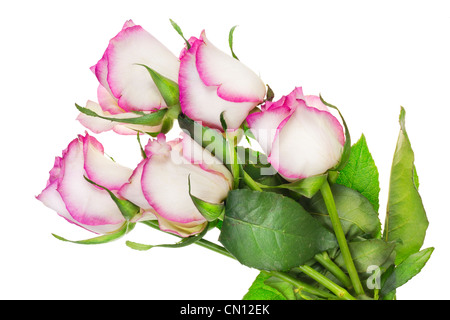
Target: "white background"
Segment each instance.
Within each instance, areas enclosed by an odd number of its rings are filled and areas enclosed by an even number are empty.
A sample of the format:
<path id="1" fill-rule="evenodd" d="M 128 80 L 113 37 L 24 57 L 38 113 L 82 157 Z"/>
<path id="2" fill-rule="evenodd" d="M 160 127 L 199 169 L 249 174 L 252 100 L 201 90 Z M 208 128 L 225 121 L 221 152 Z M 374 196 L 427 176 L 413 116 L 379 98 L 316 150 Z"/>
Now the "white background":
<path id="1" fill-rule="evenodd" d="M 302 86 L 306 94 L 322 94 L 325 100 L 340 107 L 348 123 L 354 143 L 364 133 L 380 173 L 380 219 L 384 221 L 390 167 L 398 133 L 398 117 L 401 104 L 406 110 L 406 126 L 415 153 L 421 193 L 430 223 L 424 247 L 435 246 L 435 252 L 422 273 L 398 290 L 398 299 L 449 299 L 448 281 L 450 211 L 448 207 L 450 93 L 450 7 L 448 1 L 233 1 L 3 1 L 0 6 L 1 173 L 0 216 L 0 299 L 241 299 L 258 273 L 232 260 L 196 246 L 180 249 L 155 248 L 147 252 L 137 252 L 125 246 L 125 239 L 152 244 L 175 242 L 175 238 L 141 225 L 125 238 L 109 244 L 94 246 L 77 245 L 56 240 L 51 232 L 74 240 L 90 238 L 92 234 L 67 222 L 34 198 L 45 186 L 54 159 L 76 135 L 86 131 L 75 119 L 78 113 L 73 103 L 84 104 L 88 99 L 96 100 L 97 81 L 89 69 L 102 55 L 110 38 L 118 32 L 127 19 L 132 19 L 158 38 L 178 56 L 184 42 L 171 27 L 169 17 L 177 22 L 187 36 L 198 36 L 204 28 L 210 41 L 228 53 L 228 30 L 235 25 L 235 51 L 237 56 L 274 89 L 277 98 L 288 93 L 296 86 Z M 104 133 L 95 136 L 102 142 L 107 153 L 123 164 L 134 167 L 140 156 L 135 138 Z M 217 233 L 206 237 L 215 241 Z"/>

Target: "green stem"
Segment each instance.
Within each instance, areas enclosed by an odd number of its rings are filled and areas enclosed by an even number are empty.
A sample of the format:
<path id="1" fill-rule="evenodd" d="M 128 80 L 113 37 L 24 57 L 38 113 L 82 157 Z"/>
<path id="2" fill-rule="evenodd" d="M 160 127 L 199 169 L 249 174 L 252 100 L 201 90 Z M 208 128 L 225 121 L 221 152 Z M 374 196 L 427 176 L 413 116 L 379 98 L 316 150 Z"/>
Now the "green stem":
<path id="1" fill-rule="evenodd" d="M 339 299 L 350 300 L 356 299 L 350 295 L 347 291 L 336 284 L 307 265 L 305 265 L 299 268 L 300 270 L 329 289 L 333 294 L 316 288 L 293 277 L 286 273 L 277 271 L 268 271 L 260 270 L 264 273 L 278 278 L 291 284 L 300 290 L 304 291 L 322 298 L 331 299 L 335 299 L 337 296 Z M 194 243 L 198 245 L 233 259 L 237 259 L 223 247 L 214 243 L 204 239 L 200 239 Z M 162 232 L 159 228 L 158 222 L 153 220 L 149 220 L 147 221 L 140 222 Z M 180 238 L 182 238 L 172 233 L 167 233 Z"/>
<path id="2" fill-rule="evenodd" d="M 346 300 L 356 300 L 353 296 L 348 293 L 345 289 L 336 284 L 326 277 L 312 268 L 306 265 L 297 268 L 307 275 L 321 284 L 335 294 L 338 298 Z"/>
<path id="3" fill-rule="evenodd" d="M 331 299 L 335 299 L 336 297 L 328 292 L 321 290 L 303 282 L 283 272 L 275 271 L 261 271 L 264 273 L 268 275 L 273 276 L 282 280 L 292 285 L 297 288 L 301 291 L 304 291 L 322 298 Z"/>
<path id="4" fill-rule="evenodd" d="M 242 169 L 243 175 L 243 179 L 244 181 L 252 190 L 257 191 L 263 191 L 259 184 L 251 178 L 251 176 Z"/>
<path id="5" fill-rule="evenodd" d="M 237 189 L 239 185 L 240 173 L 240 168 L 238 162 L 237 153 L 235 148 L 236 144 L 235 137 L 230 135 L 226 130 L 225 132 L 225 136 L 227 144 L 228 149 L 227 152 L 229 155 L 230 164 L 231 172 L 233 176 L 233 189 Z"/>
<path id="6" fill-rule="evenodd" d="M 331 259 L 326 252 L 325 252 L 317 254 L 314 258 L 318 262 L 329 271 L 348 289 L 352 289 L 353 285 L 350 279 L 340 267 L 335 264 Z"/>
<path id="7" fill-rule="evenodd" d="M 326 205 L 333 228 L 346 266 L 348 272 L 355 291 L 357 295 L 364 295 L 364 290 L 361 283 L 349 249 L 336 207 L 334 200 L 328 181 L 325 181 L 322 186 L 320 190 Z"/>
<path id="8" fill-rule="evenodd" d="M 376 289 L 375 287 L 374 292 L 374 300 L 379 300 L 379 289 Z"/>
<path id="9" fill-rule="evenodd" d="M 201 239 L 195 242 L 195 244 L 196 244 L 203 247 L 213 251 L 221 254 L 230 258 L 234 259 L 236 258 L 224 248 L 221 246 L 209 241 L 205 239 Z M 149 220 L 140 222 L 155 229 L 163 232 L 165 231 L 160 230 L 159 226 L 157 221 L 153 220 Z M 171 233 L 167 233 L 179 238 L 183 238 L 181 237 Z"/>

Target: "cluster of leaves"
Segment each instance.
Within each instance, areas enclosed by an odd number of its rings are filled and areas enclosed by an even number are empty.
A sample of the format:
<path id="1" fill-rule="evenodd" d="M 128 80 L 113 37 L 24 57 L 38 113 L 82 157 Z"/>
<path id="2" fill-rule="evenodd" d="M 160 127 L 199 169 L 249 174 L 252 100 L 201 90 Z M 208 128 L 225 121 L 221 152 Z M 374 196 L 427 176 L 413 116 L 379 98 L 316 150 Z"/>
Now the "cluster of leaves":
<path id="1" fill-rule="evenodd" d="M 400 117 L 400 131 L 392 164 L 386 216 L 383 231 L 378 215 L 380 191 L 377 168 L 369 150 L 364 135 L 352 146 L 349 159 L 345 167 L 341 170 L 335 183 L 331 188 L 341 223 L 357 270 L 365 289 L 365 298 L 396 299 L 396 289 L 404 284 L 421 271 L 435 248 L 422 249 L 428 222 L 421 198 L 418 192 L 418 180 L 414 162 L 414 154 L 405 127 L 405 112 L 402 107 Z M 270 208 L 266 214 L 275 217 L 276 224 L 272 224 L 271 229 L 290 237 L 298 230 L 313 231 L 319 244 L 309 245 L 305 249 L 300 237 L 289 248 L 284 241 L 270 241 L 255 230 L 253 242 L 246 238 L 246 250 L 263 254 L 265 264 L 261 266 L 268 270 L 283 270 L 302 282 L 320 288 L 324 288 L 295 267 L 290 269 L 288 264 L 280 267 L 280 261 L 299 252 L 312 258 L 299 263 L 308 265 L 341 286 L 352 292 L 351 283 L 342 283 L 321 263 L 323 258 L 330 259 L 345 272 L 347 271 L 340 251 L 325 230 L 332 230 L 328 212 L 321 194 L 317 193 L 311 198 L 303 197 L 294 202 L 288 201 L 292 205 L 291 212 L 304 214 L 306 209 L 313 221 L 319 222 L 320 227 L 303 226 L 303 222 L 296 223 L 300 218 L 292 219 L 281 204 L 287 202 L 285 197 L 261 192 L 259 198 L 264 198 L 271 203 Z M 248 300 L 261 299 L 311 299 L 320 298 L 267 272 L 261 272 L 243 298 Z M 230 206 L 231 213 L 226 211 L 224 225 L 234 222 L 234 207 Z M 232 231 L 222 230 L 222 233 L 240 233 L 234 226 Z M 277 228 L 282 222 L 285 217 L 284 227 Z M 252 211 L 253 215 L 258 216 L 257 211 Z M 248 254 L 247 259 L 255 260 Z M 244 191 L 232 191 L 239 193 Z"/>

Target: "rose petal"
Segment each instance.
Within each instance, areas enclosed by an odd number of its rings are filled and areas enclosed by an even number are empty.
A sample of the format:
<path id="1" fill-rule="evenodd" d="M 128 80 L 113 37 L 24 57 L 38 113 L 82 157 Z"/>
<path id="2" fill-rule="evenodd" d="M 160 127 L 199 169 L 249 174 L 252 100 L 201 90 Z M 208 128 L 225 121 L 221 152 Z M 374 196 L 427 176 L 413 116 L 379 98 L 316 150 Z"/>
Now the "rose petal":
<path id="1" fill-rule="evenodd" d="M 46 206 L 55 211 L 60 215 L 65 218 L 71 220 L 75 222 L 69 213 L 60 195 L 57 190 L 57 181 L 48 185 L 36 198 L 40 201 Z"/>
<path id="2" fill-rule="evenodd" d="M 82 140 L 75 138 L 69 145 L 62 164 L 62 178 L 59 183 L 58 190 L 65 204 L 68 211 L 74 220 L 82 224 L 91 225 L 119 224 L 124 222 L 124 218 L 117 206 L 106 191 L 97 187 L 86 181 L 84 177 L 86 173 L 84 169 L 83 150 Z"/>
<path id="3" fill-rule="evenodd" d="M 133 26 L 122 30 L 116 37 L 111 40 L 105 54 L 107 55 L 108 63 L 108 69 L 107 80 L 112 93 L 118 99 L 118 103 L 121 108 L 128 111 L 135 110 L 144 111 L 142 110 L 150 111 L 166 105 L 162 97 L 147 70 L 143 67 L 136 64 L 143 64 L 151 68 L 162 75 L 176 82 L 178 75 L 179 63 L 177 58 L 171 52 L 149 33 L 140 26 Z"/>
<path id="4" fill-rule="evenodd" d="M 56 180 L 54 183 L 48 185 L 36 198 L 49 208 L 57 212 L 57 214 L 64 218 L 69 222 L 81 227 L 87 230 L 95 233 L 102 234 L 113 232 L 118 229 L 122 226 L 123 222 L 120 222 L 116 224 L 112 224 L 92 226 L 83 224 L 77 221 L 71 216 L 66 207 L 64 202 L 61 197 L 60 193 L 57 190 L 57 186 L 58 184 Z"/>
<path id="5" fill-rule="evenodd" d="M 319 110 L 325 111 L 329 111 L 328 107 L 321 101 L 320 97 L 312 95 L 306 95 L 308 96 L 304 96 L 303 100 L 305 100 L 307 106 L 312 107 L 314 107 Z"/>
<path id="6" fill-rule="evenodd" d="M 341 157 L 343 146 L 343 130 L 338 120 L 328 112 L 309 107 L 303 102 L 290 117 L 281 123 L 273 144 L 271 152 L 269 156 L 269 161 L 278 172 L 289 181 L 303 178 L 323 173 L 337 164 Z"/>
<path id="7" fill-rule="evenodd" d="M 207 150 L 203 148 L 196 142 L 187 134 L 183 132 L 181 135 L 182 139 L 181 141 L 183 157 L 191 163 L 199 166 L 204 170 L 214 174 L 220 175 L 224 179 L 229 182 L 229 188 L 231 189 L 232 185 L 233 177 L 230 171 L 225 167 L 221 161 L 214 156 Z"/>
<path id="8" fill-rule="evenodd" d="M 291 109 L 285 106 L 281 106 L 276 108 L 272 108 L 262 112 L 256 112 L 249 115 L 246 120 L 253 134 L 261 147 L 266 154 L 270 154 L 273 142 L 276 136 L 277 130 L 282 121 L 288 117 L 291 113 Z"/>
<path id="9" fill-rule="evenodd" d="M 191 185 L 191 191 L 193 195 L 205 201 L 213 203 L 221 203 L 227 196 L 229 189 L 229 183 L 220 175 L 209 172 L 204 170 L 199 166 L 194 165 L 184 159 L 180 153 L 174 148 L 168 156 L 166 153 L 161 154 L 155 153 L 150 156 L 143 168 L 142 181 L 142 187 L 144 195 L 150 205 L 155 209 L 158 214 L 164 218 L 177 223 L 204 222 L 205 220 L 202 215 L 198 212 L 189 195 L 188 188 L 188 177 L 190 177 Z"/>
<path id="10" fill-rule="evenodd" d="M 126 135 L 135 135 L 139 132 L 145 132 L 152 133 L 161 131 L 162 124 L 156 126 L 152 126 L 129 124 L 121 123 L 116 121 L 112 121 L 96 117 L 85 115 L 87 114 L 80 113 L 76 119 L 84 126 L 90 130 L 95 133 L 99 133 L 111 130 L 119 134 Z M 135 118 L 139 116 L 134 113 L 128 112 L 124 113 L 112 114 L 107 113 L 109 112 L 104 112 L 98 104 L 89 100 L 86 105 L 86 108 L 93 111 L 100 116 L 105 117 L 117 119 L 122 119 Z"/>
<path id="11" fill-rule="evenodd" d="M 159 228 L 163 231 L 170 232 L 182 237 L 187 237 L 192 235 L 197 234 L 203 231 L 207 224 L 206 220 L 202 222 L 196 221 L 188 223 L 183 223 L 173 222 L 162 217 L 157 215 L 158 222 L 159 224 Z"/>
<path id="12" fill-rule="evenodd" d="M 141 183 L 142 173 L 143 167 L 146 161 L 145 159 L 141 161 L 133 172 L 130 178 L 128 183 L 124 184 L 118 192 L 119 195 L 135 204 L 136 205 L 145 210 L 151 210 L 152 208 L 147 201 L 144 196 Z"/>
<path id="13" fill-rule="evenodd" d="M 190 50 L 184 54 L 181 61 L 179 78 L 178 80 L 180 92 L 180 104 L 183 112 L 189 117 L 194 120 L 203 122 L 206 126 L 222 130 L 222 125 L 220 121 L 220 114 L 225 111 L 224 117 L 227 123 L 229 129 L 237 129 L 241 124 L 249 112 L 255 105 L 253 102 L 247 102 L 239 103 L 226 101 L 220 98 L 217 94 L 217 87 L 214 86 L 210 87 L 205 85 L 201 79 L 196 68 L 195 53 L 198 48 L 203 42 L 200 40 L 194 42 Z"/>
<path id="14" fill-rule="evenodd" d="M 238 60 L 220 50 L 207 39 L 203 30 L 201 37 L 204 44 L 200 45 L 196 53 L 196 66 L 200 76 L 205 85 L 218 87 L 217 92 L 218 96 L 225 100 L 235 102 L 254 102 L 259 103 L 263 101 L 266 90 L 265 86 L 261 79 L 250 69 Z"/>
<path id="15" fill-rule="evenodd" d="M 119 114 L 124 112 L 124 110 L 118 106 L 117 98 L 116 100 L 107 89 L 106 89 L 100 84 L 98 87 L 97 92 L 97 96 L 99 104 L 102 110 L 109 114 Z"/>
<path id="16" fill-rule="evenodd" d="M 100 84 L 101 85 L 112 95 L 111 90 L 107 81 L 108 69 L 108 61 L 106 53 L 104 53 L 102 57 L 97 63 L 97 64 L 93 66 L 90 68 L 93 72 L 97 78 Z"/>
<path id="17" fill-rule="evenodd" d="M 113 161 L 104 155 L 103 148 L 99 148 L 99 143 L 94 137 L 87 135 L 84 137 L 80 137 L 83 143 L 84 163 L 84 168 L 89 178 L 96 183 L 111 190 L 119 190 L 123 184 L 127 183 L 129 178 L 132 174 L 132 170 Z"/>

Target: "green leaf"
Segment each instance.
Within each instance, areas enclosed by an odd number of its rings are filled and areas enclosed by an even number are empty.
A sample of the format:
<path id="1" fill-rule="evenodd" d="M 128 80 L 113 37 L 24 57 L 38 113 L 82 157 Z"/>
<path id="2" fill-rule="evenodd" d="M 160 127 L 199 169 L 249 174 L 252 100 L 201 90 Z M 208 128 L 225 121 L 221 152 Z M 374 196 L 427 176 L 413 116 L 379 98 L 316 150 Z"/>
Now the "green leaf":
<path id="1" fill-rule="evenodd" d="M 364 135 L 362 135 L 358 142 L 352 146 L 350 156 L 347 165 L 341 170 L 337 179 L 336 183 L 340 184 L 358 191 L 370 201 L 377 212 L 379 208 L 379 194 L 380 190 L 379 183 L 379 176 L 377 168 L 367 145 L 366 140 Z"/>
<path id="2" fill-rule="evenodd" d="M 227 199 L 224 219 L 219 240 L 229 252 L 235 256 L 238 261 L 247 266 L 263 270 L 287 270 L 306 262 L 319 252 L 336 247 L 337 243 L 333 233 L 326 229 L 296 202 L 290 198 L 271 192 L 261 192 L 243 189 L 230 191 Z"/>
<path id="3" fill-rule="evenodd" d="M 265 285 L 265 281 L 271 277 L 271 276 L 261 272 L 256 278 L 246 294 L 244 295 L 243 300 L 286 300 L 286 298 L 276 289 L 266 284 Z"/>
<path id="4" fill-rule="evenodd" d="M 355 190 L 346 187 L 338 184 L 333 184 L 331 189 L 343 230 L 348 239 L 367 234 L 373 236 L 377 235 L 380 232 L 381 226 L 377 213 L 368 199 Z M 326 205 L 321 194 L 317 193 L 310 202 L 310 211 L 315 213 L 314 216 L 327 225 L 332 228 Z"/>
<path id="5" fill-rule="evenodd" d="M 237 25 L 232 27 L 229 33 L 229 44 L 232 55 L 235 59 L 239 60 L 237 56 L 235 54 L 233 50 L 233 36 L 235 29 L 237 26 Z"/>
<path id="6" fill-rule="evenodd" d="M 395 243 L 388 243 L 383 240 L 379 239 L 368 239 L 370 240 L 361 241 L 349 242 L 349 248 L 356 268 L 359 273 L 363 273 L 367 272 L 368 267 L 374 265 L 380 267 L 382 266 L 389 267 L 384 264 L 390 259 L 395 247 Z M 345 263 L 341 254 L 336 257 L 335 262 L 346 271 Z"/>
<path id="7" fill-rule="evenodd" d="M 186 43 L 186 46 L 188 50 L 189 50 L 191 46 L 188 40 L 185 38 L 181 29 L 178 25 L 179 24 L 175 23 L 172 19 L 169 19 L 173 27 L 177 32 L 183 39 Z"/>
<path id="8" fill-rule="evenodd" d="M 182 238 L 179 242 L 172 244 L 166 244 L 152 245 L 137 243 L 132 241 L 128 241 L 127 240 L 126 245 L 131 248 L 140 251 L 146 251 L 150 249 L 155 247 L 174 248 L 179 248 L 188 246 L 202 239 L 204 235 L 208 232 L 209 229 L 207 224 L 203 230 L 202 232 L 196 235 L 191 236 L 184 238 Z"/>
<path id="9" fill-rule="evenodd" d="M 286 300 L 297 300 L 297 298 L 296 291 L 300 291 L 291 284 L 281 279 L 275 277 L 271 277 L 267 279 L 266 279 L 264 283 L 269 286 L 279 291 L 283 296 Z"/>
<path id="10" fill-rule="evenodd" d="M 206 220 L 210 221 L 214 221 L 216 220 L 224 214 L 225 209 L 225 205 L 221 203 L 220 204 L 210 203 L 200 199 L 192 195 L 191 192 L 190 176 L 189 174 L 188 180 L 189 194 L 194 204 L 198 210 Z"/>
<path id="11" fill-rule="evenodd" d="M 141 64 L 136 64 L 146 68 L 152 78 L 152 79 L 159 91 L 165 102 L 168 107 L 174 106 L 179 104 L 179 88 L 177 83 L 163 76 L 154 70 L 145 65 Z"/>
<path id="12" fill-rule="evenodd" d="M 154 126 L 159 125 L 162 121 L 168 109 L 163 109 L 153 112 L 149 114 L 144 114 L 138 117 L 132 118 L 122 118 L 106 117 L 98 115 L 97 113 L 87 108 L 82 107 L 75 103 L 76 108 L 81 112 L 89 116 L 96 117 L 106 120 L 122 123 L 141 125 Z"/>
<path id="13" fill-rule="evenodd" d="M 119 199 L 115 194 L 105 187 L 100 185 L 99 185 L 85 176 L 84 175 L 85 180 L 94 185 L 107 191 L 112 199 L 114 201 L 121 212 L 124 218 L 128 221 L 132 220 L 139 212 L 140 214 L 140 207 L 137 206 L 131 202 L 125 199 Z"/>
<path id="14" fill-rule="evenodd" d="M 380 292 L 380 296 L 385 296 L 397 288 L 403 285 L 420 272 L 427 262 L 431 256 L 435 248 L 431 247 L 412 254 L 406 258 L 395 268 L 393 273 L 387 278 Z"/>
<path id="15" fill-rule="evenodd" d="M 400 127 L 400 131 L 394 155 L 391 171 L 387 209 L 385 224 L 384 237 L 385 241 L 396 241 L 396 265 L 412 254 L 419 251 L 423 244 L 427 228 L 429 224 L 423 204 L 417 188 L 418 179 L 414 164 L 414 154 L 405 127 L 405 111 L 402 107 L 399 119 Z"/>
<path id="16" fill-rule="evenodd" d="M 312 198 L 320 189 L 322 185 L 327 179 L 327 174 L 323 174 L 321 175 L 313 176 L 290 183 L 277 186 L 274 188 L 281 188 L 288 189 L 308 198 Z"/>
<path id="17" fill-rule="evenodd" d="M 122 227 L 115 232 L 110 234 L 107 234 L 92 238 L 84 240 L 80 240 L 76 241 L 69 240 L 55 234 L 52 234 L 54 237 L 62 241 L 69 242 L 77 244 L 91 245 L 92 244 L 102 244 L 110 242 L 115 240 L 121 237 L 129 232 L 135 227 L 135 223 L 126 222 Z"/>

